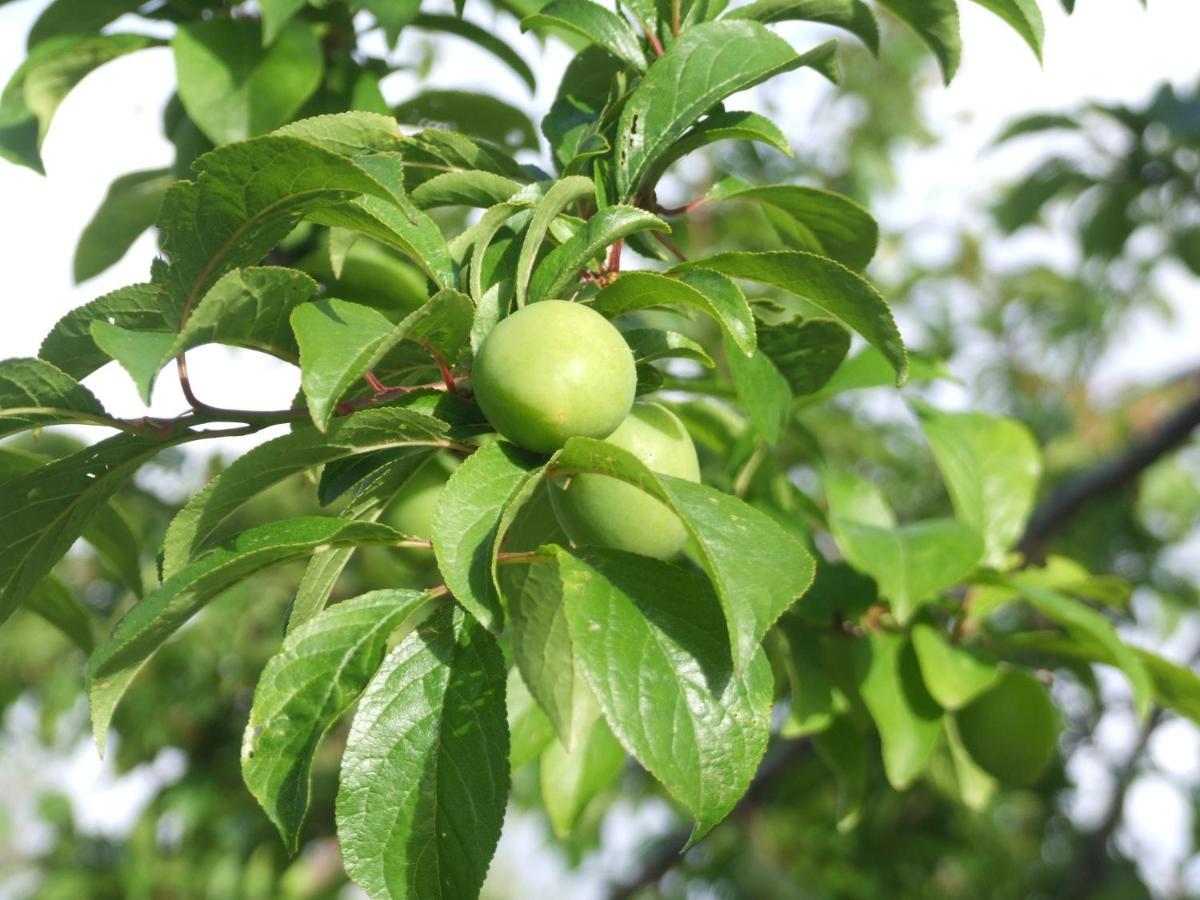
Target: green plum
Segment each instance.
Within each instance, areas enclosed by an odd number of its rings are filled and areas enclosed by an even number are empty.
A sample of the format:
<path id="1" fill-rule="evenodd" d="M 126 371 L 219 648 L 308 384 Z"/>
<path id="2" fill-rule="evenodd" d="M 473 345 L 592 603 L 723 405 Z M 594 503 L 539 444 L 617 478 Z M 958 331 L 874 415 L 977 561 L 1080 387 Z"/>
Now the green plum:
<path id="1" fill-rule="evenodd" d="M 1043 685 L 1024 670 L 1008 669 L 995 684 L 956 714 L 956 722 L 964 747 L 980 767 L 1006 784 L 1028 787 L 1038 781 L 1055 756 L 1060 723 L 1058 713 Z"/>
<path id="2" fill-rule="evenodd" d="M 426 539 L 431 536 L 433 512 L 447 480 L 456 467 L 457 461 L 447 453 L 438 453 L 425 462 L 405 484 L 395 503 L 388 512 L 387 521 L 396 529 L 406 535 Z"/>
<path id="3" fill-rule="evenodd" d="M 573 476 L 565 488 L 554 488 L 551 495 L 559 518 L 568 536 L 577 544 L 609 547 L 667 560 L 677 555 L 686 543 L 687 533 L 679 518 L 661 502 L 635 487 L 608 476 L 593 474 Z M 655 403 L 639 402 L 607 441 L 630 452 L 654 472 L 692 481 L 700 481 L 699 465 L 694 444 L 682 422 L 668 409 Z"/>
<path id="4" fill-rule="evenodd" d="M 635 395 L 636 373 L 632 352 L 618 330 L 602 316 L 587 306 L 572 302 L 548 300 L 529 305 L 500 321 L 487 335 L 475 359 L 472 374 L 473 389 L 480 408 L 494 428 L 511 441 L 527 449 L 544 453 L 554 452 L 573 436 L 604 438 L 613 433 L 629 413 Z"/>

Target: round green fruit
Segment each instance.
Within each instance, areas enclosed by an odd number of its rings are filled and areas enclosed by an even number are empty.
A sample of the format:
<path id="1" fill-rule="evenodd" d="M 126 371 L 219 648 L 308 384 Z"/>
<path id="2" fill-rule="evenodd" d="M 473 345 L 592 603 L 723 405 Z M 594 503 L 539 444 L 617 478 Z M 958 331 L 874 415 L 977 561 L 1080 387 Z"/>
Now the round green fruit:
<path id="1" fill-rule="evenodd" d="M 395 503 L 388 512 L 387 520 L 395 529 L 408 536 L 427 539 L 431 536 L 433 513 L 446 482 L 456 466 L 454 458 L 444 453 L 438 453 L 426 461 L 404 485 Z"/>
<path id="2" fill-rule="evenodd" d="M 667 560 L 678 554 L 685 544 L 687 532 L 677 516 L 661 502 L 633 486 L 608 476 L 593 474 L 573 476 L 565 489 L 554 488 L 551 494 L 557 514 L 567 534 L 575 544 L 607 547 Z M 699 463 L 694 445 L 682 422 L 669 410 L 657 404 L 642 402 L 634 405 L 629 415 L 607 441 L 630 452 L 654 472 L 692 481 L 700 481 Z"/>
<path id="3" fill-rule="evenodd" d="M 632 353 L 619 331 L 600 314 L 579 303 L 551 300 L 531 304 L 500 321 L 486 337 L 476 357 L 471 375 L 475 396 L 488 421 L 505 437 L 526 449 L 550 454 L 575 435 L 602 439 L 611 434 L 628 414 L 635 395 L 636 373 Z"/>
<path id="4" fill-rule="evenodd" d="M 990 688 L 956 714 L 956 722 L 963 745 L 979 766 L 1006 784 L 1028 786 L 1038 781 L 1055 756 L 1060 725 L 1058 713 L 1045 688 L 1027 672 L 1010 669 Z"/>

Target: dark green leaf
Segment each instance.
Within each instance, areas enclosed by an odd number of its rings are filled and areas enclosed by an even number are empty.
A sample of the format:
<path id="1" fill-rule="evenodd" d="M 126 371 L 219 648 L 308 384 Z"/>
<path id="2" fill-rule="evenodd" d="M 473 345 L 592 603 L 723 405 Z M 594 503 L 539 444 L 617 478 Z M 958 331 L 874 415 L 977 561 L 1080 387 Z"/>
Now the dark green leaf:
<path id="1" fill-rule="evenodd" d="M 468 297 L 456 291 L 443 290 L 397 324 L 373 308 L 334 299 L 320 300 L 299 306 L 292 314 L 291 321 L 299 345 L 302 383 L 312 420 L 322 429 L 327 429 L 341 399 L 350 388 L 384 359 L 390 350 L 402 341 L 407 340 L 435 349 L 443 359 L 452 365 L 467 342 L 475 307 Z"/>
<path id="2" fill-rule="evenodd" d="M 578 36 L 600 47 L 637 71 L 644 71 L 648 65 L 637 34 L 625 19 L 591 0 L 552 0 L 534 14 L 523 19 L 521 25 L 522 31 L 534 28 L 560 29 Z"/>
<path id="3" fill-rule="evenodd" d="M 383 525 L 322 517 L 310 517 L 284 520 L 244 531 L 208 552 L 166 580 L 122 616 L 109 637 L 96 648 L 89 661 L 88 686 L 94 735 L 102 754 L 111 717 L 127 687 L 157 648 L 210 600 L 240 580 L 278 562 L 304 557 L 323 547 L 353 545 L 392 545 L 402 539 L 401 534 Z"/>
<path id="4" fill-rule="evenodd" d="M 541 474 L 542 466 L 535 456 L 504 442 L 497 441 L 485 445 L 469 457 L 448 480 L 434 513 L 432 541 L 441 574 L 456 599 L 487 628 L 499 630 L 503 622 L 503 614 L 493 576 L 493 561 L 502 537 L 501 522 L 510 505 L 521 502 Z"/>
<path id="5" fill-rule="evenodd" d="M 959 31 L 959 14 L 955 0 L 879 0 L 880 4 L 888 8 L 911 27 L 933 51 L 940 64 L 946 83 L 950 82 L 957 70 L 961 57 L 961 37 Z"/>
<path id="6" fill-rule="evenodd" d="M 290 852 L 298 851 L 299 833 L 308 809 L 312 759 L 322 737 L 360 695 L 384 658 L 390 636 L 428 601 L 427 595 L 415 591 L 379 590 L 335 605 L 290 632 L 279 651 L 268 661 L 258 681 L 241 751 L 242 775 L 247 786 L 275 824 Z"/>
<path id="7" fill-rule="evenodd" d="M 569 627 L 580 663 L 613 732 L 625 747 L 696 819 L 693 841 L 700 838 L 729 813 L 751 782 L 768 742 L 772 681 L 769 665 L 761 648 L 755 648 L 740 674 L 734 671 L 720 620 L 719 605 L 706 579 L 691 572 L 654 559 L 610 551 L 589 551 L 585 557 L 557 551 L 564 587 Z"/>
<path id="8" fill-rule="evenodd" d="M 872 216 L 862 207 L 840 194 L 800 185 L 781 185 L 753 186 L 735 179 L 724 179 L 716 184 L 707 196 L 711 200 L 739 199 L 759 202 L 782 213 L 793 226 L 789 231 L 796 249 L 810 251 L 833 259 L 860 272 L 870 261 L 876 250 L 878 239 L 878 227 Z"/>
<path id="9" fill-rule="evenodd" d="M 118 435 L 0 484 L 0 615 L 1 624 L 83 533 L 96 513 L 146 460 L 173 444 L 195 439 L 201 435 L 185 433 L 169 440 L 158 440 L 127 434 Z"/>
<path id="10" fill-rule="evenodd" d="M 771 445 L 777 444 L 782 436 L 790 418 L 793 396 L 788 381 L 760 347 L 748 356 L 742 353 L 732 341 L 727 338 L 725 352 L 730 374 L 739 402 L 745 410 L 759 435 Z"/>
<path id="11" fill-rule="evenodd" d="M 618 127 L 616 163 L 617 191 L 621 200 L 634 199 L 649 168 L 697 119 L 731 94 L 749 88 L 781 72 L 807 65 L 829 74 L 836 47 L 831 42 L 802 55 L 796 54 L 788 43 L 754 20 L 706 22 L 686 30 L 650 68 L 623 108 Z"/>
<path id="12" fill-rule="evenodd" d="M 755 112 L 723 111 L 712 112 L 668 147 L 651 167 L 647 176 L 649 183 L 657 183 L 662 174 L 671 164 L 703 146 L 722 140 L 736 140 L 755 141 L 769 145 L 790 157 L 793 152 L 786 136 L 773 122 Z"/>
<path id="13" fill-rule="evenodd" d="M 71 423 L 109 425 L 113 422 L 91 391 L 50 363 L 37 358 L 14 358 L 0 361 L 0 435 L 49 425 Z"/>
<path id="14" fill-rule="evenodd" d="M 370 896 L 427 900 L 462 900 L 477 897 L 500 835 L 509 789 L 509 744 L 504 695 L 506 673 L 503 658 L 491 635 L 456 607 L 446 606 L 405 638 L 384 661 L 359 702 L 342 762 L 337 807 L 337 829 L 347 872 Z"/>
<path id="15" fill-rule="evenodd" d="M 601 290 L 592 301 L 593 308 L 611 318 L 646 308 L 677 306 L 698 310 L 710 316 L 721 325 L 743 353 L 752 353 L 756 345 L 755 324 L 752 311 L 745 297 L 735 283 L 717 273 L 703 270 L 690 273 L 682 279 L 644 271 L 623 272 L 616 281 Z"/>
<path id="16" fill-rule="evenodd" d="M 711 269 L 732 277 L 762 282 L 792 293 L 830 314 L 863 336 L 887 358 L 896 372 L 898 385 L 906 379 L 908 364 L 903 342 L 887 304 L 874 287 L 860 276 L 832 260 L 807 252 L 776 251 L 763 253 L 729 252 L 689 261 L 675 267 L 675 272 Z"/>
<path id="17" fill-rule="evenodd" d="M 447 426 L 437 419 L 399 407 L 386 407 L 362 411 L 338 420 L 323 434 L 310 426 L 298 426 L 293 431 L 254 448 L 236 460 L 177 513 L 167 530 L 163 544 L 163 573 L 168 578 L 182 570 L 226 518 L 250 498 L 287 477 L 311 467 L 349 456 L 404 446 L 436 446 L 445 442 Z"/>
<path id="18" fill-rule="evenodd" d="M 621 333 L 633 352 L 636 363 L 643 364 L 658 360 L 672 358 L 689 359 L 708 368 L 714 368 L 715 364 L 702 345 L 679 333 L 660 329 L 633 329 Z"/>
<path id="19" fill-rule="evenodd" d="M 858 37 L 873 53 L 878 54 L 879 46 L 879 27 L 874 15 L 862 0 L 757 0 L 747 5 L 736 8 L 725 14 L 727 19 L 753 19 L 765 23 L 793 20 L 811 21 L 843 28 Z"/>
<path id="20" fill-rule="evenodd" d="M 488 30 L 460 17 L 421 13 L 414 18 L 412 24 L 418 28 L 448 33 L 472 42 L 492 54 L 511 68 L 525 83 L 531 91 L 536 90 L 536 82 L 534 74 L 524 59 L 503 40 Z"/>
<path id="21" fill-rule="evenodd" d="M 1031 48 L 1040 61 L 1042 57 L 1042 46 L 1044 35 L 1044 24 L 1041 12 L 1035 0 L 973 0 L 978 4 L 990 10 L 1009 24 Z"/>
<path id="22" fill-rule="evenodd" d="M 725 615 L 734 662 L 739 672 L 749 665 L 767 629 L 811 584 L 814 567 L 812 558 L 799 540 L 762 512 L 732 496 L 704 485 L 665 476 L 656 476 L 632 455 L 606 442 L 575 437 L 568 442 L 551 470 L 552 476 L 589 472 L 617 478 L 650 494 L 675 512 L 695 541 L 699 561 L 711 577 Z"/>
<path id="23" fill-rule="evenodd" d="M 142 4 L 142 0 L 53 0 L 43 9 L 27 35 L 27 45 L 31 49 L 51 38 L 61 35 L 79 35 L 98 32 L 123 14 L 135 11 Z"/>
<path id="24" fill-rule="evenodd" d="M 94 648 L 95 636 L 92 618 L 88 610 L 71 589 L 61 580 L 53 575 L 47 575 L 34 588 L 24 600 L 24 606 L 53 625 L 86 654 L 90 654 Z"/>
<path id="25" fill-rule="evenodd" d="M 814 393 L 826 384 L 846 356 L 850 343 L 850 335 L 841 325 L 830 319 L 816 318 L 786 320 L 769 326 L 758 325 L 758 348 L 780 373 L 796 396 L 802 396 Z"/>
<path id="26" fill-rule="evenodd" d="M 394 114 L 399 122 L 427 127 L 439 127 L 465 133 L 513 151 L 521 149 L 538 149 L 538 134 L 528 116 L 517 108 L 489 94 L 455 90 L 426 90 L 395 107 Z"/>
<path id="27" fill-rule="evenodd" d="M 197 181 L 176 183 L 167 193 L 159 218 L 162 245 L 170 263 L 162 308 L 174 331 L 221 276 L 234 268 L 256 264 L 293 229 L 303 215 L 350 200 L 362 193 L 389 199 L 391 193 L 354 162 L 305 139 L 281 135 L 270 135 L 221 147 L 199 158 L 194 165 Z"/>
<path id="28" fill-rule="evenodd" d="M 545 257 L 535 270 L 529 288 L 529 300 L 558 299 L 574 293 L 573 287 L 578 283 L 579 273 L 608 246 L 632 234 L 648 230 L 669 232 L 670 228 L 665 222 L 647 211 L 629 206 L 615 205 L 604 208 L 591 217 L 577 233 Z"/>

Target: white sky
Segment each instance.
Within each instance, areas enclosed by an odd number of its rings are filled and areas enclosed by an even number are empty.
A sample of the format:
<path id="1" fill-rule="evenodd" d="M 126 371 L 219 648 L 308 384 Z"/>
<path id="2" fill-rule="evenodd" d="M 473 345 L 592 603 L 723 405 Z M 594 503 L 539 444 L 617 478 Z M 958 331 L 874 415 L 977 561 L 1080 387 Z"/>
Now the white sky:
<path id="1" fill-rule="evenodd" d="M 947 138 L 937 149 L 906 154 L 901 167 L 902 190 L 877 211 L 889 228 L 937 231 L 968 216 L 991 185 L 1021 170 L 1037 147 L 988 154 L 982 152 L 1003 122 L 1027 112 L 1072 106 L 1085 99 L 1138 103 L 1165 79 L 1188 88 L 1200 77 L 1200 0 L 1152 0 L 1148 12 L 1135 0 L 1078 0 L 1078 12 L 1068 20 L 1054 0 L 1044 0 L 1047 16 L 1046 64 L 1042 68 L 1014 33 L 979 6 L 964 4 L 964 64 L 952 87 L 934 92 L 928 101 L 934 125 Z M 44 147 L 48 178 L 0 161 L 0 253 L 4 326 L 0 331 L 0 358 L 35 354 L 42 337 L 65 311 L 107 291 L 146 278 L 154 240 L 145 235 L 121 264 L 79 288 L 70 283 L 70 263 L 76 238 L 114 176 L 167 164 L 171 150 L 159 133 L 159 114 L 174 85 L 170 51 L 158 48 L 113 62 L 84 80 L 61 107 Z M 1172 326 L 1140 321 L 1104 363 L 1099 382 L 1110 389 L 1132 380 L 1158 376 L 1195 363 L 1200 341 L 1200 291 L 1195 280 L 1174 274 L 1166 283 L 1181 317 Z M 294 373 L 258 355 L 228 351 L 212 347 L 189 355 L 193 377 L 204 397 L 213 403 L 269 408 L 289 403 L 298 382 Z M 542 51 L 504 22 L 497 30 L 516 41 L 544 80 L 535 99 L 504 67 L 461 47 L 438 63 L 431 80 L 435 86 L 476 88 L 480 84 L 533 110 L 546 109 L 567 54 L 558 46 Z M 1149 875 L 1165 890 L 1164 878 L 1186 850 L 1190 811 L 1166 800 L 1163 779 L 1148 782 L 1130 800 L 1136 820 L 1123 845 L 1137 848 Z M 0 81 L 5 81 L 23 57 L 24 35 L 46 0 L 17 0 L 0 7 Z M 1170 773 L 1184 770 L 1195 780 L 1196 731 L 1183 724 L 1154 741 L 1154 759 Z M 138 415 L 144 412 L 127 377 L 111 365 L 87 381 L 116 415 Z M 163 377 L 154 396 L 153 413 L 174 415 L 184 405 L 173 377 Z M 801 111 L 821 84 L 809 73 L 786 75 L 782 90 L 795 93 Z M 386 85 L 390 99 L 402 99 L 417 87 L 412 76 L 397 74 Z M 803 141 L 803 116 L 790 123 L 796 143 Z M 784 32 L 796 38 L 809 33 L 790 25 Z M 527 843 L 515 833 L 505 840 Z"/>

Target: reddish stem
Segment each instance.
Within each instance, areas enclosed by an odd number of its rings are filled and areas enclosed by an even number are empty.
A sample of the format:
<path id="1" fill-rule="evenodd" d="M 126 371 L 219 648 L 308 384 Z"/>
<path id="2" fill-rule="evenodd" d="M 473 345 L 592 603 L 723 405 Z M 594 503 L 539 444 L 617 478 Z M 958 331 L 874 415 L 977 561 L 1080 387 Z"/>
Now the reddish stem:
<path id="1" fill-rule="evenodd" d="M 656 211 L 660 214 L 668 216 L 675 216 L 687 214 L 691 212 L 707 201 L 707 197 L 702 197 L 678 207 L 665 207 L 656 204 Z"/>
<path id="2" fill-rule="evenodd" d="M 620 273 L 621 258 L 623 247 L 623 239 L 618 239 L 612 246 L 609 253 L 606 268 L 606 272 L 610 274 Z"/>
<path id="3" fill-rule="evenodd" d="M 665 51 L 661 42 L 657 36 L 653 31 L 646 23 L 639 20 L 645 34 L 654 50 L 657 57 L 662 57 Z"/>
<path id="4" fill-rule="evenodd" d="M 364 375 L 365 379 L 376 395 L 382 395 L 387 393 L 389 389 L 380 380 L 373 372 L 369 371 Z"/>
<path id="5" fill-rule="evenodd" d="M 457 386 L 452 371 L 446 362 L 433 346 L 422 341 L 420 345 L 430 353 L 438 367 L 447 392 L 452 395 L 457 395 Z"/>
<path id="6" fill-rule="evenodd" d="M 667 237 L 659 232 L 653 232 L 654 237 L 675 256 L 682 262 L 686 262 L 687 258 L 683 252 Z"/>

